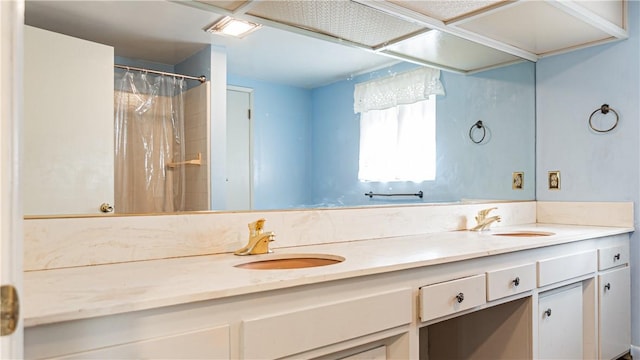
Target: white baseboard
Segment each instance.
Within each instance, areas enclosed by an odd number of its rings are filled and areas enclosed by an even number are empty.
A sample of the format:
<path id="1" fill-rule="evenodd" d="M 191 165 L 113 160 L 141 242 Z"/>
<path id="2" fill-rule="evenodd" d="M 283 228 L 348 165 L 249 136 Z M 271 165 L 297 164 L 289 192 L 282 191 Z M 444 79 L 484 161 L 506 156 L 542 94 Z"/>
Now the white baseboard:
<path id="1" fill-rule="evenodd" d="M 634 359 L 640 359 L 640 346 L 631 345 L 631 350 L 630 352 L 631 354 Z"/>

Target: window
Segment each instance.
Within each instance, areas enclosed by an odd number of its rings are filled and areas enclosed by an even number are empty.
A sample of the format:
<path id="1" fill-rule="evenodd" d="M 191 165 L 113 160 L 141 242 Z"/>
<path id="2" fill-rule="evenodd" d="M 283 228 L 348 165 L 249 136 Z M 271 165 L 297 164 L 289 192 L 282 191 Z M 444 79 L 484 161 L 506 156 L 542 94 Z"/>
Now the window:
<path id="1" fill-rule="evenodd" d="M 363 181 L 410 181 L 419 182 L 436 179 L 436 94 L 444 95 L 444 89 L 439 80 L 440 71 L 424 67 L 385 78 L 373 80 L 356 85 L 354 95 L 354 110 L 361 113 L 360 120 L 360 147 L 358 180 Z"/>
<path id="2" fill-rule="evenodd" d="M 360 123 L 360 152 L 358 180 L 363 181 L 410 181 L 419 182 L 429 180 L 435 180 L 436 166 L 436 142 L 435 129 L 436 107 L 435 94 L 425 100 L 406 105 L 400 105 L 382 110 L 371 110 L 361 114 Z"/>

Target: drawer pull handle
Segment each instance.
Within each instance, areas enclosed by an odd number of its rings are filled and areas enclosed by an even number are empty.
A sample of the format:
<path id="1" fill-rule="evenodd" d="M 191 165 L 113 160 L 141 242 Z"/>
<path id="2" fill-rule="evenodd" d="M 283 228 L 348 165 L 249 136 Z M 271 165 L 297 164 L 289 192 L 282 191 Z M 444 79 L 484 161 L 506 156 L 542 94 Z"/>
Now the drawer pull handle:
<path id="1" fill-rule="evenodd" d="M 552 313 L 552 311 L 549 307 L 544 313 L 545 316 L 546 314 L 546 317 L 550 317 Z"/>
<path id="2" fill-rule="evenodd" d="M 521 278 L 517 277 L 512 281 L 515 287 L 518 287 L 520 284 L 520 279 Z"/>
<path id="3" fill-rule="evenodd" d="M 458 303 L 462 303 L 464 299 L 464 294 L 462 293 L 460 293 L 456 295 L 456 299 Z"/>
<path id="4" fill-rule="evenodd" d="M 620 260 L 621 256 L 620 253 L 616 253 L 618 254 L 614 255 L 614 261 L 619 260 Z"/>
<path id="5" fill-rule="evenodd" d="M 607 291 L 611 289 L 611 287 L 610 283 L 608 283 L 604 285 L 605 292 L 606 291 Z"/>

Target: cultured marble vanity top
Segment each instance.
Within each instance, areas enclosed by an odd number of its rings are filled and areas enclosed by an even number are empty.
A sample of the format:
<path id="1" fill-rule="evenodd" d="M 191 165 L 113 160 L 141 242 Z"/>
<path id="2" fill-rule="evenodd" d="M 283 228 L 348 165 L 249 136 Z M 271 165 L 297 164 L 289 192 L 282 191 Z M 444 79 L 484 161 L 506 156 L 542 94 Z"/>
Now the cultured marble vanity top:
<path id="1" fill-rule="evenodd" d="M 50 323 L 108 315 L 271 290 L 415 268 L 500 254 L 631 232 L 634 228 L 538 224 L 507 226 L 483 232 L 460 231 L 442 232 L 418 235 L 275 249 L 276 254 L 329 254 L 344 257 L 346 261 L 328 266 L 288 270 L 256 270 L 236 268 L 237 264 L 263 259 L 268 259 L 270 255 L 238 256 L 227 254 L 177 258 L 26 272 L 24 276 L 24 322 L 27 327 Z M 494 234 L 517 231 L 536 231 L 551 232 L 555 235 L 526 237 L 494 236 Z"/>

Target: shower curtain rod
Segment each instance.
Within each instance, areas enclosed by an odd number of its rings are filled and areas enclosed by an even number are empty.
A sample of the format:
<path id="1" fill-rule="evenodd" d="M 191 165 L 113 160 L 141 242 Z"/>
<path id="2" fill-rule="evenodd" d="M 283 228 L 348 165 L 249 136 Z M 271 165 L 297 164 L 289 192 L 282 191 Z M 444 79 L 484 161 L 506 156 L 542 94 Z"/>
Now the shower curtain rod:
<path id="1" fill-rule="evenodd" d="M 176 77 L 180 77 L 185 79 L 196 80 L 202 83 L 206 82 L 207 79 L 204 75 L 197 77 L 185 75 L 173 73 L 159 71 L 129 66 L 117 64 L 114 64 L 114 67 L 122 69 L 135 71 L 146 72 L 155 74 L 172 76 Z"/>

